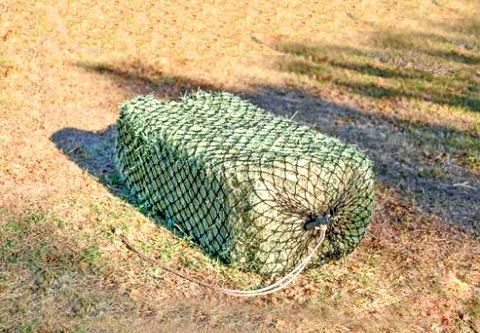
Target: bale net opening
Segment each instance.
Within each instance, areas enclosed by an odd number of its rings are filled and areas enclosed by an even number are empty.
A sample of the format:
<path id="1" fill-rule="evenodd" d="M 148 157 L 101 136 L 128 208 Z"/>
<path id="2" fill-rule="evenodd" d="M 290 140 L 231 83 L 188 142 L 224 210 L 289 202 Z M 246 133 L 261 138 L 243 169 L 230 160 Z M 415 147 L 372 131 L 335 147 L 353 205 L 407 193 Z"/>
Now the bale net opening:
<path id="1" fill-rule="evenodd" d="M 148 207 L 151 213 L 174 231 L 189 237 L 209 255 L 235 267 L 269 276 L 283 274 L 290 270 L 315 247 L 320 236 L 318 225 L 327 224 L 325 239 L 309 267 L 343 257 L 352 251 L 363 238 L 370 220 L 373 204 L 374 177 L 371 160 L 354 146 L 345 144 L 334 138 L 326 136 L 304 125 L 270 114 L 249 102 L 231 94 L 199 91 L 180 100 L 160 101 L 151 96 L 139 97 L 123 105 L 117 126 L 118 132 L 116 150 L 117 165 L 127 185 L 135 196 Z"/>

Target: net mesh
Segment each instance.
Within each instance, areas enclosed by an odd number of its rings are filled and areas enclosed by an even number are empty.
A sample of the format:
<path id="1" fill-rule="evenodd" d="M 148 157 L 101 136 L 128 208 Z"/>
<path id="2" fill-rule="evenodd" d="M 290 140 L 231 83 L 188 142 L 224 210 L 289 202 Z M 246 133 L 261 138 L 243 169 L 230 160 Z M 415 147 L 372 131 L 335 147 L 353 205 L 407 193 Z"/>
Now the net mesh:
<path id="1" fill-rule="evenodd" d="M 374 178 L 371 161 L 359 150 L 293 121 L 270 114 L 249 102 L 231 94 L 199 91 L 180 100 L 161 101 L 149 96 L 139 97 L 123 105 L 119 120 L 116 153 L 118 167 L 132 193 L 147 207 L 151 214 L 177 233 L 188 237 L 195 242 L 209 255 L 233 266 L 265 275 L 280 275 L 290 270 L 316 246 L 320 235 L 317 225 L 328 224 L 325 239 L 310 266 L 317 266 L 327 261 L 337 259 L 350 253 L 364 236 L 370 219 L 373 203 Z"/>

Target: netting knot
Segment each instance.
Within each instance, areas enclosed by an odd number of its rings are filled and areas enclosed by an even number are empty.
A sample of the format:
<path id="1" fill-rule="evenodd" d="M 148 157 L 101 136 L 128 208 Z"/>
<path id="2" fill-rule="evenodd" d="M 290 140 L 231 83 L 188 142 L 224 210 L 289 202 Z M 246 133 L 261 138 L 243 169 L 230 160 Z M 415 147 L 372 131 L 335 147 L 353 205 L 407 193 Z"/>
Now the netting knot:
<path id="1" fill-rule="evenodd" d="M 307 218 L 304 225 L 304 229 L 307 230 L 315 230 L 319 229 L 321 225 L 328 225 L 331 221 L 332 215 L 329 213 L 326 213 L 322 214 L 313 214 L 307 217 Z"/>

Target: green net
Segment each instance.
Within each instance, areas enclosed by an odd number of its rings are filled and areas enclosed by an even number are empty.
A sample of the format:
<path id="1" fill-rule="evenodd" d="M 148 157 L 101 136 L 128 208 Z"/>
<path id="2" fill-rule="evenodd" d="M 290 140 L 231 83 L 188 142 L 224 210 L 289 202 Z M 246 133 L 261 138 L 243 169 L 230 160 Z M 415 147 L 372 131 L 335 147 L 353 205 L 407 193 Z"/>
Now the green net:
<path id="1" fill-rule="evenodd" d="M 289 271 L 318 243 L 320 224 L 328 224 L 325 239 L 310 266 L 317 266 L 327 261 L 337 259 L 351 252 L 364 236 L 370 219 L 373 203 L 374 178 L 371 161 L 352 145 L 347 145 L 290 120 L 274 116 L 247 101 L 228 93 L 212 93 L 200 91 L 177 101 L 161 101 L 149 96 L 139 97 L 125 104 L 118 121 L 117 162 L 120 171 L 130 189 L 155 217 L 176 232 L 189 237 L 209 255 L 233 266 L 266 275 L 278 275 Z"/>

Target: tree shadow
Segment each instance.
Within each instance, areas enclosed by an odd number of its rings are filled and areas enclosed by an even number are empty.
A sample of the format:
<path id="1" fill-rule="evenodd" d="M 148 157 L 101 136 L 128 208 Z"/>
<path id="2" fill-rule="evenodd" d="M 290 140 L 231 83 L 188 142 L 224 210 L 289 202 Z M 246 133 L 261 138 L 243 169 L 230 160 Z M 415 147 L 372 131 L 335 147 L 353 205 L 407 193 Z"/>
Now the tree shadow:
<path id="1" fill-rule="evenodd" d="M 215 86 L 202 81 L 194 80 L 178 76 L 165 75 L 162 71 L 150 65 L 145 65 L 137 61 L 135 62 L 121 62 L 109 64 L 94 62 L 77 62 L 76 66 L 90 72 L 100 74 L 105 76 L 116 82 L 134 95 L 139 95 L 154 94 L 162 98 L 177 98 L 190 91 L 198 89 L 211 90 L 215 90 Z"/>
<path id="2" fill-rule="evenodd" d="M 474 65 L 480 63 L 480 58 L 475 52 L 469 52 L 469 47 L 461 47 L 467 45 L 466 39 L 462 38 L 457 38 L 453 39 L 438 34 L 417 32 L 418 31 L 408 31 L 400 32 L 382 31 L 373 37 L 374 41 L 373 46 L 386 49 L 401 51 L 413 51 L 427 55 L 440 60 L 452 61 L 457 63 Z M 458 46 L 457 49 L 453 47 Z"/>
<path id="3" fill-rule="evenodd" d="M 376 99 L 384 99 L 393 97 L 424 101 L 442 105 L 447 105 L 461 108 L 473 112 L 480 112 L 480 77 L 476 74 L 480 68 L 478 59 L 458 53 L 458 51 L 422 51 L 410 45 L 406 51 L 397 44 L 382 44 L 381 50 L 377 48 L 361 50 L 347 47 L 337 47 L 330 45 L 311 47 L 300 44 L 289 43 L 275 46 L 276 49 L 297 58 L 278 65 L 281 70 L 305 76 L 324 84 L 328 83 L 339 89 L 346 89 L 356 94 Z M 458 68 L 452 67 L 450 63 L 444 60 L 452 60 L 466 64 L 476 64 L 472 69 L 462 66 Z M 422 52 L 423 56 L 417 56 L 418 52 Z"/>
<path id="4" fill-rule="evenodd" d="M 462 13 L 457 10 L 457 14 L 463 18 L 451 21 L 430 21 L 429 24 L 434 27 L 446 33 L 453 34 L 453 38 L 445 38 L 446 42 L 466 50 L 473 51 L 480 51 L 480 19 L 478 15 L 467 13 Z"/>
<path id="5" fill-rule="evenodd" d="M 306 91 L 294 89 L 285 89 L 269 86 L 260 86 L 252 93 L 233 91 L 270 112 L 299 121 L 326 134 L 338 137 L 345 142 L 356 144 L 374 160 L 376 174 L 381 182 L 396 189 L 401 195 L 414 201 L 419 210 L 436 214 L 445 218 L 450 222 L 477 232 L 480 231 L 480 179 L 474 174 L 451 160 L 451 156 L 465 150 L 465 145 L 472 145 L 473 153 L 480 154 L 480 147 L 474 145 L 479 136 L 442 126 L 419 124 L 389 116 L 367 113 L 355 108 L 341 105 L 324 100 Z M 90 132 L 79 129 L 65 128 L 55 133 L 51 139 L 69 158 L 91 174 L 116 195 L 133 203 L 115 168 L 114 153 L 115 129 L 113 125 L 100 132 Z M 123 63 L 119 65 L 78 65 L 83 68 L 108 77 L 117 82 L 134 94 L 145 94 L 152 93 L 163 98 L 178 98 L 186 91 L 198 89 L 218 90 L 214 86 L 196 82 L 185 78 L 177 78 L 169 80 L 150 68 L 135 64 Z"/>

